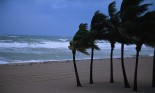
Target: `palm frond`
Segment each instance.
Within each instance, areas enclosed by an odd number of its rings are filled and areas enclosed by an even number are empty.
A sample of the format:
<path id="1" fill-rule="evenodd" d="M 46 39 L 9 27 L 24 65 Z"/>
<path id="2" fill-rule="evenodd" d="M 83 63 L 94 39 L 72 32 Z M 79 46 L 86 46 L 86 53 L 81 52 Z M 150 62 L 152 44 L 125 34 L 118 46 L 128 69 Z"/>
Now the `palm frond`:
<path id="1" fill-rule="evenodd" d="M 96 30 L 94 29 L 101 30 L 105 24 L 104 23 L 106 22 L 107 16 L 103 14 L 98 11 L 96 12 L 95 13 L 91 21 L 91 30 Z"/>
<path id="2" fill-rule="evenodd" d="M 75 49 L 78 51 L 84 54 L 89 55 L 91 55 L 86 51 L 88 50 L 80 49 Z"/>
<path id="3" fill-rule="evenodd" d="M 142 17 L 144 21 L 145 20 L 155 20 L 155 9 L 154 11 L 148 12 Z"/>
<path id="4" fill-rule="evenodd" d="M 89 53 L 87 51 L 88 48 L 94 47 L 94 49 L 99 50 L 99 47 L 95 44 L 94 40 L 95 40 L 93 36 L 92 32 L 88 31 L 87 28 L 87 24 L 80 23 L 82 24 L 79 25 L 79 29 L 75 35 L 74 34 L 73 41 L 70 42 L 70 46 L 68 48 L 71 50 L 75 49 L 76 50 L 87 55 L 89 55 Z"/>
<path id="5" fill-rule="evenodd" d="M 123 0 L 121 5 L 120 16 L 122 20 L 123 24 L 125 22 L 123 21 L 134 20 L 136 19 L 138 15 L 142 15 L 140 14 L 146 11 L 144 10 L 147 10 L 147 6 L 149 6 L 147 4 L 141 5 L 141 3 L 145 0 Z"/>
<path id="6" fill-rule="evenodd" d="M 76 33 L 73 38 L 73 41 L 76 41 L 82 39 L 82 37 L 88 33 L 87 26 L 87 24 L 86 23 L 82 23 L 79 25 L 79 29 Z"/>
<path id="7" fill-rule="evenodd" d="M 116 11 L 116 16 L 120 16 L 120 11 L 118 11 L 117 13 Z"/>
<path id="8" fill-rule="evenodd" d="M 126 10 L 128 7 L 140 5 L 144 0 L 123 0 L 121 6 L 121 12 L 127 11 Z"/>
<path id="9" fill-rule="evenodd" d="M 155 48 L 155 37 L 154 39 L 155 32 L 154 34 L 152 33 L 151 33 L 146 36 L 148 37 L 143 38 L 143 41 L 145 45 L 150 47 Z"/>
<path id="10" fill-rule="evenodd" d="M 128 21 L 131 20 L 129 21 L 137 19 L 138 15 L 137 17 L 137 12 L 139 8 L 138 6 L 132 6 L 128 7 L 124 13 L 123 12 L 122 19 L 123 23 L 124 21 Z"/>
<path id="11" fill-rule="evenodd" d="M 153 4 L 144 4 L 140 6 L 139 6 L 137 10 L 137 15 L 139 16 L 147 11 L 149 6 Z"/>
<path id="12" fill-rule="evenodd" d="M 97 46 L 99 45 L 94 44 L 93 46 L 95 50 L 99 50 L 101 49 Z"/>
<path id="13" fill-rule="evenodd" d="M 91 21 L 91 30 L 89 31 L 91 31 L 93 35 L 92 35 L 95 40 L 99 40 L 103 39 L 103 32 L 102 34 L 103 30 L 103 28 L 104 30 L 107 24 L 107 16 L 106 15 L 101 13 L 98 11 L 96 12 L 95 13 Z"/>
<path id="14" fill-rule="evenodd" d="M 116 1 L 113 1 L 113 2 L 109 4 L 108 8 L 109 16 L 112 17 L 116 14 L 117 9 L 116 8 Z"/>

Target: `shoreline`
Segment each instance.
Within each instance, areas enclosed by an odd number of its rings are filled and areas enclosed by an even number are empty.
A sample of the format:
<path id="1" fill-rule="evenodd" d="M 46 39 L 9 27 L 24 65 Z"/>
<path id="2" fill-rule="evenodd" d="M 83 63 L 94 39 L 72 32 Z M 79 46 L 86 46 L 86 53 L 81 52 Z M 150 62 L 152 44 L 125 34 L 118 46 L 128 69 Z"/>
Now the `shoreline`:
<path id="1" fill-rule="evenodd" d="M 11 63 L 7 62 L 9 63 L 0 64 L 0 66 L 3 65 L 27 65 L 40 64 L 51 63 L 55 62 L 53 63 L 57 62 L 59 63 L 63 62 L 61 63 L 66 62 L 72 62 L 72 59 L 67 59 L 69 60 L 58 60 L 44 61 L 31 62 L 25 61 L 27 62 L 15 62 Z M 94 58 L 94 60 L 100 60 L 109 59 L 111 58 Z M 154 56 L 149 56 L 141 55 L 143 56 L 139 56 L 139 58 L 143 58 L 150 57 L 150 58 Z M 91 60 L 88 58 L 84 59 L 76 59 L 76 61 L 78 61 Z M 129 58 L 135 58 L 135 56 L 131 56 L 133 57 L 124 57 L 124 59 Z M 112 58 L 115 59 L 122 59 L 118 57 L 116 58 Z"/>

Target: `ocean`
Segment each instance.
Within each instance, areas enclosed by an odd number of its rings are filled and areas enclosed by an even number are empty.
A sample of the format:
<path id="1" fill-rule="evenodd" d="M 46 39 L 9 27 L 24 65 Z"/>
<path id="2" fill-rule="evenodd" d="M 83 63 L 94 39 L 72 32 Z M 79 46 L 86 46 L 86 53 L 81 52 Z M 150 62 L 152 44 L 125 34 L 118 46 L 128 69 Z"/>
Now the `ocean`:
<path id="1" fill-rule="evenodd" d="M 71 41 L 72 39 L 72 37 L 66 36 L 37 36 L 19 35 L 0 35 L 0 64 L 8 64 L 17 63 L 36 62 L 59 61 L 63 61 L 72 60 L 72 55 L 71 50 L 68 49 L 70 39 Z M 110 46 L 109 42 L 105 41 L 97 41 L 97 45 L 102 49 L 99 51 L 95 51 L 94 58 L 97 59 L 109 58 L 110 56 Z M 125 46 L 125 57 L 134 57 L 136 53 L 135 49 L 135 45 L 131 45 L 129 46 Z M 141 53 L 140 51 L 140 56 L 153 56 L 153 49 L 145 46 L 143 46 L 142 49 Z M 120 58 L 121 55 L 120 54 L 121 45 L 118 43 L 117 42 L 115 47 L 114 54 L 114 58 Z M 76 57 L 77 60 L 88 59 L 90 59 L 90 55 L 85 55 L 81 53 L 77 52 Z M 90 49 L 87 50 L 90 52 Z"/>

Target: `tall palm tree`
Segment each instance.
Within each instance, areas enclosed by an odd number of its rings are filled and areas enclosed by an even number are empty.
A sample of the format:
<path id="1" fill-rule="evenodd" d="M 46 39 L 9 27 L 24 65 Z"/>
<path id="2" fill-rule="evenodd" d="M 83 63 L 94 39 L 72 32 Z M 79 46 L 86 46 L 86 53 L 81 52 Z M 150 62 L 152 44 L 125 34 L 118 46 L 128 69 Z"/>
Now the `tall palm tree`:
<path id="1" fill-rule="evenodd" d="M 144 42 L 143 39 L 145 35 L 140 29 L 141 25 L 140 27 L 141 19 L 140 21 L 142 14 L 148 10 L 148 6 L 152 4 L 143 4 L 141 3 L 145 0 L 123 0 L 122 4 L 121 5 L 121 17 L 123 25 L 124 28 L 125 26 L 126 32 L 132 39 L 135 42 L 136 46 L 136 63 L 135 67 L 134 82 L 134 86 L 133 90 L 136 91 L 137 91 L 137 73 L 138 65 L 139 53 L 141 50 L 141 48 Z"/>
<path id="2" fill-rule="evenodd" d="M 154 11 L 148 12 L 141 18 L 143 20 L 141 24 L 141 31 L 145 34 L 148 36 L 143 39 L 145 45 L 155 48 L 155 37 L 154 39 L 155 33 L 155 9 Z M 152 77 L 153 75 L 152 80 L 152 87 L 155 87 L 155 50 L 154 48 L 154 52 L 153 67 L 153 74 Z"/>
<path id="3" fill-rule="evenodd" d="M 149 31 L 147 29 L 143 29 L 143 27 L 147 26 L 142 23 L 145 21 L 142 16 L 141 19 L 140 17 L 138 21 L 140 22 L 136 23 L 135 27 L 136 26 L 138 26 L 134 29 L 136 29 L 138 33 L 134 33 L 136 34 L 135 42 L 136 40 L 136 52 L 137 50 L 136 59 L 135 73 L 134 80 L 134 91 L 137 91 L 137 73 L 138 65 L 139 53 L 141 50 L 142 45 L 146 43 L 151 43 L 149 42 L 151 41 L 148 42 L 149 38 L 153 36 L 149 34 L 151 33 L 146 32 Z"/>
<path id="4" fill-rule="evenodd" d="M 79 87 L 81 87 L 81 85 L 79 77 L 77 68 L 75 59 L 76 51 L 77 50 L 83 53 L 88 54 L 88 51 L 87 53 L 86 48 L 82 39 L 83 39 L 83 36 L 87 34 L 88 31 L 86 26 L 88 25 L 86 24 L 81 24 L 80 23 L 78 32 L 74 35 L 73 40 L 74 41 L 70 41 L 70 44 L 69 49 L 72 50 L 73 57 L 73 61 L 76 78 L 78 88 Z"/>
<path id="5" fill-rule="evenodd" d="M 117 11 L 115 7 L 116 7 L 116 2 L 114 1 L 115 2 L 110 3 L 108 7 L 108 12 L 110 17 L 109 24 L 109 31 L 108 29 L 109 33 L 108 31 L 109 36 L 108 39 L 111 45 L 110 61 L 110 83 L 114 83 L 113 72 L 113 51 L 115 46 L 116 40 L 117 37 L 115 35 L 117 34 L 116 29 L 117 24 L 118 26 L 118 20 L 116 16 L 116 11 Z"/>
<path id="6" fill-rule="evenodd" d="M 73 50 L 72 51 L 73 57 L 73 61 L 74 69 L 76 77 L 77 86 L 80 87 L 81 87 L 81 85 L 79 77 L 77 68 L 75 58 L 76 53 L 76 49 L 72 41 L 70 43 L 69 49 Z"/>
<path id="7" fill-rule="evenodd" d="M 110 39 L 111 41 L 111 45 L 114 46 L 114 44 L 116 41 L 121 43 L 121 58 L 122 70 L 123 74 L 124 82 L 126 88 L 130 88 L 130 86 L 128 82 L 128 80 L 126 74 L 124 63 L 124 43 L 122 42 L 126 41 L 127 43 L 127 38 L 123 37 L 120 32 L 118 28 L 122 27 L 121 26 L 120 19 L 119 15 L 120 17 L 120 12 L 117 12 L 116 5 L 116 1 L 113 1 L 113 2 L 109 4 L 108 11 L 109 9 L 110 22 L 112 26 L 111 25 L 112 29 L 112 32 L 111 30 L 112 34 L 111 35 L 112 39 Z M 112 62 L 112 54 L 113 52 L 111 54 L 111 64 Z M 112 50 L 110 51 L 114 51 L 113 50 L 113 47 L 111 48 Z M 111 81 L 113 81 L 112 78 Z"/>
<path id="8" fill-rule="evenodd" d="M 124 58 L 124 47 L 125 45 L 129 45 L 133 44 L 133 42 L 131 38 L 127 35 L 126 34 L 125 32 L 124 34 L 125 30 L 122 26 L 121 24 L 118 28 L 119 34 L 118 33 L 119 38 L 118 38 L 117 42 L 121 43 L 121 60 L 122 70 L 124 82 L 125 88 L 130 88 L 130 87 L 127 77 L 125 69 Z"/>
<path id="9" fill-rule="evenodd" d="M 127 77 L 125 69 L 124 58 L 124 47 L 125 45 L 129 45 L 133 44 L 132 39 L 128 36 L 126 34 L 125 32 L 124 34 L 125 30 L 122 26 L 121 24 L 117 29 L 118 29 L 118 36 L 119 38 L 117 40 L 118 43 L 121 43 L 121 63 L 123 76 L 125 88 L 130 88 L 130 87 Z"/>
<path id="10" fill-rule="evenodd" d="M 81 83 L 80 82 L 78 73 L 76 65 L 75 58 L 76 51 L 78 51 L 87 55 L 89 55 L 89 53 L 87 51 L 88 48 L 94 47 L 94 49 L 99 49 L 97 45 L 95 45 L 94 41 L 93 43 L 91 37 L 90 39 L 91 36 L 87 28 L 87 24 L 85 23 L 86 24 L 81 23 L 79 26 L 79 30 L 77 32 L 74 36 L 73 39 L 74 40 L 70 42 L 70 44 L 69 49 L 72 50 L 73 57 L 73 61 L 75 72 L 77 82 L 77 86 L 81 86 Z"/>
<path id="11" fill-rule="evenodd" d="M 94 54 L 94 50 L 100 50 L 100 49 L 96 44 L 95 40 L 91 31 L 90 31 L 88 36 L 90 36 L 88 38 L 92 44 L 91 49 L 91 56 L 90 69 L 90 75 L 89 79 L 90 77 L 89 82 L 91 84 L 93 84 L 93 66 Z"/>
<path id="12" fill-rule="evenodd" d="M 95 44 L 95 40 L 101 40 L 103 38 L 102 34 L 102 30 L 105 23 L 107 17 L 103 14 L 98 11 L 96 11 L 91 21 L 91 25 L 90 36 L 92 37 L 88 38 L 92 40 L 90 41 Z M 92 46 L 91 49 L 91 55 L 90 70 L 90 84 L 93 84 L 93 61 L 94 53 L 94 49 L 99 50 L 99 48 L 97 47 Z"/>

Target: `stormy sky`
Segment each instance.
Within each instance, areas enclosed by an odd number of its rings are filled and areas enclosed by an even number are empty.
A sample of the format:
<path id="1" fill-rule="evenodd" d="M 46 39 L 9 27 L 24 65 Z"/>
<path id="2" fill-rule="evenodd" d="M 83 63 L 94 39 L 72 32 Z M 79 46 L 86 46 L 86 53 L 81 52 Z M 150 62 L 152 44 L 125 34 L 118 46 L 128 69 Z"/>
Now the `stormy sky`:
<path id="1" fill-rule="evenodd" d="M 71 36 L 75 34 L 75 33 L 78 29 L 78 25 L 81 23 L 88 23 L 88 25 L 90 25 L 91 19 L 94 14 L 95 11 L 99 10 L 103 13 L 107 15 L 108 5 L 110 3 L 115 0 L 0 0 L 0 34 L 5 34 L 24 35 L 46 35 L 65 36 Z M 118 11 L 122 0 L 116 0 L 117 6 Z M 155 9 L 155 5 L 151 6 L 153 7 L 150 7 L 150 11 Z M 151 3 L 155 0 L 146 0 L 147 2 L 151 2 Z"/>

